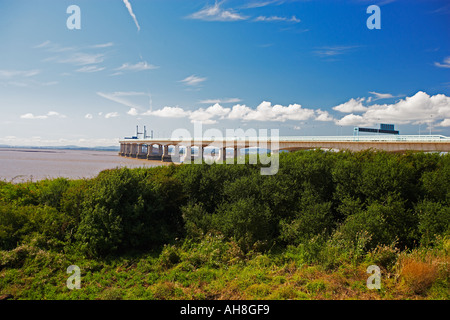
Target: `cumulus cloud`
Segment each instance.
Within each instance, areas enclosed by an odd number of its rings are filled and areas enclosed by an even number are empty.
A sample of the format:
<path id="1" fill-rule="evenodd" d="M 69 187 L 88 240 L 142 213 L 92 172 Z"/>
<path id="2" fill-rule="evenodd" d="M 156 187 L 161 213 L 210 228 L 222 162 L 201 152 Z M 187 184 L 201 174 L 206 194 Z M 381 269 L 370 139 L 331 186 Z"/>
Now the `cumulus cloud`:
<path id="1" fill-rule="evenodd" d="M 150 110 L 143 113 L 142 115 L 152 115 L 165 118 L 181 118 L 186 117 L 191 113 L 179 107 L 171 107 L 167 106 L 163 108 L 158 110 L 152 111 Z"/>
<path id="2" fill-rule="evenodd" d="M 85 119 L 91 120 L 92 118 L 93 120 L 93 115 L 89 113 L 85 115 Z"/>
<path id="3" fill-rule="evenodd" d="M 428 122 L 444 120 L 440 123 L 445 125 L 448 123 L 445 119 L 450 119 L 450 98 L 442 94 L 431 96 L 424 92 L 420 91 L 413 96 L 404 98 L 393 104 L 375 104 L 368 106 L 362 106 L 363 99 L 356 100 L 352 99 L 348 103 L 332 108 L 339 111 L 346 110 L 351 110 L 353 105 L 353 111 L 348 112 L 355 112 L 355 109 L 362 110 L 364 109 L 364 113 L 360 115 L 356 115 L 352 113 L 338 120 L 340 125 L 372 125 L 381 122 L 404 124 L 428 123 Z M 347 104 L 348 108 L 340 107 Z M 357 103 L 354 101 L 360 101 Z"/>
<path id="4" fill-rule="evenodd" d="M 245 121 L 278 121 L 282 122 L 290 120 L 295 121 L 302 121 L 314 118 L 315 114 L 315 110 L 302 108 L 301 105 L 296 104 L 292 104 L 288 106 L 276 105 L 272 106 L 270 102 L 264 101 L 254 109 L 251 108 L 244 105 L 235 104 L 232 108 L 224 107 L 217 103 L 207 108 L 200 108 L 192 111 L 190 110 L 185 110 L 179 107 L 165 107 L 159 110 L 146 112 L 145 115 L 152 115 L 164 117 L 187 117 L 193 122 L 197 121 L 207 124 L 212 124 L 217 122 L 217 119 L 224 119 L 235 120 L 239 119 Z"/>
<path id="5" fill-rule="evenodd" d="M 366 109 L 368 108 L 363 105 L 363 100 L 364 102 L 365 98 L 359 98 L 355 99 L 353 98 L 348 101 L 344 103 L 334 107 L 332 109 L 343 113 L 362 112 L 368 110 Z"/>
<path id="6" fill-rule="evenodd" d="M 32 113 L 27 113 L 20 116 L 21 119 L 29 119 L 33 120 L 38 119 L 47 119 L 51 117 L 58 118 L 66 118 L 66 116 L 57 112 L 53 111 L 49 111 L 47 114 L 43 115 L 35 115 Z"/>
<path id="7" fill-rule="evenodd" d="M 138 110 L 135 108 L 130 108 L 130 110 L 126 113 L 129 115 L 133 116 L 137 116 L 138 114 Z"/>
<path id="8" fill-rule="evenodd" d="M 443 120 L 443 121 L 438 124 L 438 126 L 445 127 L 450 127 L 450 118 L 446 119 Z"/>
<path id="9" fill-rule="evenodd" d="M 316 109 L 317 117 L 314 119 L 317 121 L 327 122 L 328 121 L 332 121 L 336 120 L 329 114 L 329 112 L 318 109 L 317 111 Z"/>
<path id="10" fill-rule="evenodd" d="M 371 126 L 377 123 L 375 122 L 370 122 L 362 116 L 361 115 L 349 114 L 338 120 L 336 120 L 336 124 L 343 126 Z"/>
<path id="11" fill-rule="evenodd" d="M 119 117 L 119 116 L 118 112 L 111 112 L 106 114 L 105 113 L 105 118 L 107 119 Z"/>
<path id="12" fill-rule="evenodd" d="M 276 105 L 272 106 L 270 102 L 264 101 L 254 110 L 252 109 L 246 110 L 249 111 L 246 115 L 245 113 L 243 120 L 252 121 L 250 120 L 259 121 L 278 121 L 283 122 L 287 120 L 293 120 L 302 121 L 310 119 L 314 116 L 314 110 L 302 108 L 302 106 L 298 104 L 292 104 L 288 106 Z"/>
<path id="13" fill-rule="evenodd" d="M 212 119 L 216 117 L 223 119 L 226 115 L 228 115 L 232 109 L 223 107 L 219 104 L 217 103 L 205 109 L 201 108 L 194 111 L 190 113 L 189 117 L 191 120 L 191 122 L 195 122 L 195 121 L 204 123 L 205 124 L 212 124 L 217 122 L 218 121 Z"/>

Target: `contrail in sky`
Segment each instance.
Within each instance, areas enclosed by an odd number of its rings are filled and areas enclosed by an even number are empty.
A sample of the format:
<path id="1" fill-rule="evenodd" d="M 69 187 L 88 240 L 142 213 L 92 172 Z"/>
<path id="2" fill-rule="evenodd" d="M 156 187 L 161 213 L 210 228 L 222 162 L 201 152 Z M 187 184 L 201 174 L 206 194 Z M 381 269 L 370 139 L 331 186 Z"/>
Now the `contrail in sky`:
<path id="1" fill-rule="evenodd" d="M 140 27 L 136 17 L 134 13 L 133 12 L 132 6 L 131 5 L 129 1 L 127 0 L 123 0 L 123 1 L 127 8 L 137 27 L 138 31 L 140 31 Z"/>

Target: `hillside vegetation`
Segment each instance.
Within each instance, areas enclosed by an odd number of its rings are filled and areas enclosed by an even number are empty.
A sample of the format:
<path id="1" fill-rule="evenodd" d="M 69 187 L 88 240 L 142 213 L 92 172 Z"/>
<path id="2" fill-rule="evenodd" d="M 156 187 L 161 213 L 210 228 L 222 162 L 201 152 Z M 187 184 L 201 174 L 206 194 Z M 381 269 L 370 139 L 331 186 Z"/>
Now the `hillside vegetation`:
<path id="1" fill-rule="evenodd" d="M 417 153 L 397 154 L 367 151 L 355 153 L 347 152 L 300 151 L 280 154 L 280 170 L 273 176 L 260 175 L 260 165 L 174 165 L 143 169 L 118 169 L 102 171 L 96 178 L 83 180 L 56 179 L 18 184 L 0 182 L 0 294 L 11 294 L 16 299 L 450 299 L 450 155 Z M 76 264 L 81 270 L 81 289 L 69 290 L 66 286 L 67 268 Z M 381 271 L 381 289 L 370 290 L 366 285 L 368 265 L 377 265 Z"/>

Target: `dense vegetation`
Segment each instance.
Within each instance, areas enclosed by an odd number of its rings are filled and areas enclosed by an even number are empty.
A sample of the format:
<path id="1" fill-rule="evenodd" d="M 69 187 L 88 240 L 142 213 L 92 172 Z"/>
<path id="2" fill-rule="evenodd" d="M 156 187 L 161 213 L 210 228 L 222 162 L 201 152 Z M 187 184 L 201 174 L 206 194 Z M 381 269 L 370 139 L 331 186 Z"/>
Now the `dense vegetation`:
<path id="1" fill-rule="evenodd" d="M 18 184 L 0 182 L 0 294 L 11 294 L 20 299 L 222 299 L 267 299 L 418 298 L 449 299 L 450 264 L 450 155 L 417 153 L 397 154 L 370 151 L 354 153 L 346 152 L 301 151 L 280 154 L 280 171 L 274 176 L 261 176 L 259 165 L 174 165 L 143 169 L 118 169 L 103 171 L 95 179 L 77 180 L 56 179 Z M 72 291 L 66 288 L 66 268 L 74 263 L 82 269 L 82 289 Z M 366 267 L 373 263 L 382 269 L 382 290 L 369 290 L 366 286 Z"/>

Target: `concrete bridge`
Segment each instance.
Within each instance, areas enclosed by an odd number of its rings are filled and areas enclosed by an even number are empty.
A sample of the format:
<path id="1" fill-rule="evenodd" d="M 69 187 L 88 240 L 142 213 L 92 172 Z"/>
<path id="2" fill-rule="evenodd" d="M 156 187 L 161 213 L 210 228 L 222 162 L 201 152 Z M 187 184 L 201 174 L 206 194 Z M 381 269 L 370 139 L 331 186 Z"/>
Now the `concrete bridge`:
<path id="1" fill-rule="evenodd" d="M 217 139 L 213 138 L 173 139 L 126 139 L 120 140 L 120 156 L 168 162 L 188 162 L 208 154 L 208 150 L 219 150 L 212 155 L 217 159 L 226 160 L 228 149 L 234 158 L 240 154 L 240 149 L 249 148 L 255 148 L 266 149 L 272 152 L 314 149 L 360 151 L 370 149 L 392 152 L 418 151 L 431 152 L 450 152 L 450 137 L 438 135 L 373 135 L 371 136 L 313 136 L 299 137 L 291 136 L 272 138 L 253 138 L 249 137 L 241 138 L 229 138 Z M 173 151 L 169 154 L 169 146 Z"/>

